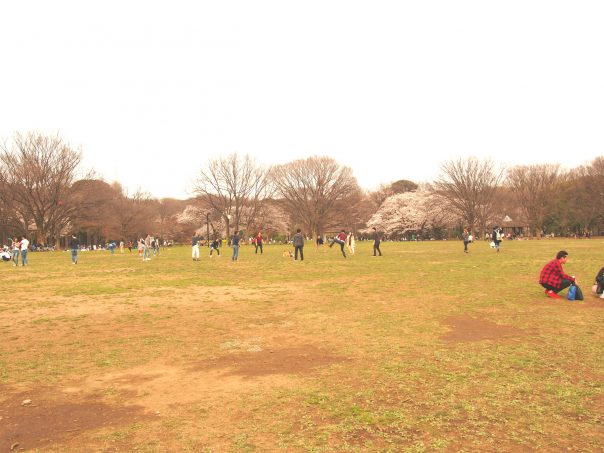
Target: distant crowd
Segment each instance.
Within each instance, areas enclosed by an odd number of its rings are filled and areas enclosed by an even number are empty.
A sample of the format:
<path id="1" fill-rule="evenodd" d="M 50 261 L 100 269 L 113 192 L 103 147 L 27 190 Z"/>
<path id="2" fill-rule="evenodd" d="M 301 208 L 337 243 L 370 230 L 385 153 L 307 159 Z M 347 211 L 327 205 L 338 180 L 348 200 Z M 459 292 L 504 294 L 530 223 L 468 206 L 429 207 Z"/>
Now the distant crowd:
<path id="1" fill-rule="evenodd" d="M 147 235 L 135 241 L 111 241 L 104 245 L 82 245 L 74 234 L 69 241 L 72 264 L 78 264 L 78 253 L 86 251 L 108 250 L 112 255 L 118 251 L 122 255 L 127 248 L 130 253 L 135 249 L 142 261 L 150 261 L 152 256 L 160 256 L 162 247 L 170 247 L 174 243 Z M 583 293 L 575 277 L 567 274 L 563 270 L 563 266 L 568 260 L 568 253 L 562 250 L 541 269 L 538 283 L 544 288 L 546 296 L 553 299 L 560 299 L 559 292 L 568 288 L 567 299 L 572 300 L 583 300 Z M 209 245 L 209 258 L 221 256 L 220 248 L 227 243 L 232 249 L 231 261 L 239 261 L 239 249 L 243 236 L 243 231 L 237 231 L 227 240 L 215 237 L 208 243 L 202 236 L 193 236 L 191 242 L 191 254 L 194 261 L 200 261 L 200 248 L 205 245 Z M 0 251 L 0 257 L 4 262 L 12 261 L 13 267 L 29 265 L 28 250 L 44 250 L 43 246 L 31 246 L 29 241 L 25 236 L 8 238 L 9 245 L 4 245 Z M 316 240 L 317 248 L 327 244 L 330 249 L 337 244 L 344 259 L 356 252 L 356 238 L 354 232 L 342 230 L 327 239 L 320 235 Z M 304 261 L 304 247 L 307 237 L 302 233 L 301 229 L 297 229 L 290 241 L 284 241 L 293 246 L 293 251 L 287 250 L 283 253 L 297 261 Z M 495 226 L 492 231 L 484 235 L 485 240 L 490 240 L 491 247 L 499 253 L 503 239 L 513 239 L 511 233 L 504 234 L 502 227 Z M 604 267 L 597 272 L 592 289 L 592 293 L 604 299 Z M 248 242 L 255 248 L 255 254 L 263 255 L 265 239 L 261 231 L 249 238 Z M 381 245 L 383 238 L 376 228 L 372 228 L 373 256 L 382 256 Z M 469 246 L 475 239 L 468 228 L 464 228 L 462 235 L 463 253 L 469 253 Z"/>

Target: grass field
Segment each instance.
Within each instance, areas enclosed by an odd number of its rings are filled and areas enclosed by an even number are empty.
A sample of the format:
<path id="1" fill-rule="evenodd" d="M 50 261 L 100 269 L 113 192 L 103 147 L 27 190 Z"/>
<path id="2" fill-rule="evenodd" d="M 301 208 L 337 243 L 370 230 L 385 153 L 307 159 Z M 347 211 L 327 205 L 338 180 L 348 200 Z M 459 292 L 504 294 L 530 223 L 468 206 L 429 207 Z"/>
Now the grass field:
<path id="1" fill-rule="evenodd" d="M 200 262 L 192 262 L 189 247 L 166 249 L 149 263 L 130 253 L 82 252 L 78 266 L 71 265 L 69 252 L 30 253 L 28 268 L 0 262 L 4 296 L 0 302 L 0 451 L 89 452 L 218 452 L 281 451 L 320 452 L 369 451 L 415 452 L 432 451 L 604 451 L 604 301 L 589 295 L 594 274 L 604 265 L 604 238 L 585 240 L 505 241 L 497 254 L 484 241 L 470 245 L 470 254 L 464 254 L 461 242 L 382 243 L 383 257 L 371 257 L 371 243 L 357 243 L 357 254 L 345 260 L 336 248 L 317 250 L 307 243 L 304 263 L 283 257 L 284 246 L 266 246 L 264 255 L 254 255 L 252 247 L 242 247 L 239 262 L 230 262 L 230 249 L 224 248 L 222 257 L 209 259 L 204 248 Z M 540 268 L 562 248 L 571 254 L 564 270 L 576 276 L 585 293 L 585 302 L 547 299 L 536 282 Z"/>

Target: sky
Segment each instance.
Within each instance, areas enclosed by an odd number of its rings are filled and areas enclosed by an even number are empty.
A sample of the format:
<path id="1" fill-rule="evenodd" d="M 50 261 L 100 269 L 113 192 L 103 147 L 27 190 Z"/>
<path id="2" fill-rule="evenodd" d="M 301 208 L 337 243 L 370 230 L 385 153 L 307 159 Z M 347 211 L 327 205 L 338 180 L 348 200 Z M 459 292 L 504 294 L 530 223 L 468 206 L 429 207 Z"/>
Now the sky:
<path id="1" fill-rule="evenodd" d="M 570 169 L 604 154 L 604 1 L 449 1 L 248 1 L 109 1 L 98 2 L 33 0 L 5 2 L 0 6 L 0 138 L 9 144 L 15 132 L 57 135 L 83 154 L 83 169 L 91 169 L 108 182 L 119 181 L 131 194 L 140 189 L 156 197 L 186 198 L 192 195 L 193 180 L 210 160 L 236 152 L 251 155 L 262 165 L 280 164 L 315 155 L 329 156 L 352 169 L 360 185 L 368 190 L 395 180 L 430 181 L 438 177 L 443 161 L 471 156 L 488 158 L 501 165 L 559 163 Z"/>

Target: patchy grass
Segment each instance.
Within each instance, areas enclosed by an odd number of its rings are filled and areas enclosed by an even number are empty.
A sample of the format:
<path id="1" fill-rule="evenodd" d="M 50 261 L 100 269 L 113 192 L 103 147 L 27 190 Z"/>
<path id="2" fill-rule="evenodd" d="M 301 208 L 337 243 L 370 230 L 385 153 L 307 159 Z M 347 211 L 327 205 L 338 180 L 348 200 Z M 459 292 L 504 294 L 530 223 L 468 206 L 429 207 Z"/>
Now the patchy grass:
<path id="1" fill-rule="evenodd" d="M 69 252 L 31 253 L 28 268 L 0 264 L 0 276 L 11 292 L 0 304 L 0 404 L 0 450 L 15 444 L 39 451 L 189 451 L 193 452 L 244 451 L 364 452 L 485 451 L 601 451 L 604 447 L 604 302 L 589 295 L 592 277 L 601 266 L 602 239 L 505 242 L 499 254 L 482 242 L 472 244 L 466 255 L 460 242 L 383 243 L 384 257 L 372 257 L 369 243 L 358 242 L 357 255 L 344 259 L 336 249 L 307 247 L 304 263 L 282 257 L 285 246 L 266 246 L 264 255 L 255 255 L 250 247 L 242 247 L 239 262 L 232 262 L 227 248 L 221 257 L 192 262 L 189 247 L 167 249 L 147 263 L 134 254 L 82 253 L 78 266 L 71 265 Z M 541 266 L 563 248 L 571 254 L 565 270 L 578 277 L 587 301 L 548 300 L 536 283 Z M 28 396 L 42 413 L 65 407 L 85 415 L 68 427 L 50 421 L 45 429 L 15 429 L 38 421 L 24 408 L 9 414 L 2 408 Z M 120 416 L 109 425 L 86 406 L 92 404 Z"/>

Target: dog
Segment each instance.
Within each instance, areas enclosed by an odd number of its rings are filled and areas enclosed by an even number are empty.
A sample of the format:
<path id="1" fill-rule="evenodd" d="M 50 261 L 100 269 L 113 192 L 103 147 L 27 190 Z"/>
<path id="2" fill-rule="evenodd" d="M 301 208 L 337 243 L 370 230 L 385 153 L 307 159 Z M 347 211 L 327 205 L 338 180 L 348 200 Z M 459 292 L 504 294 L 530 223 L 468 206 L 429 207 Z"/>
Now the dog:
<path id="1" fill-rule="evenodd" d="M 283 253 L 283 257 L 286 257 L 293 258 L 294 256 L 292 252 L 288 250 L 285 250 Z"/>

